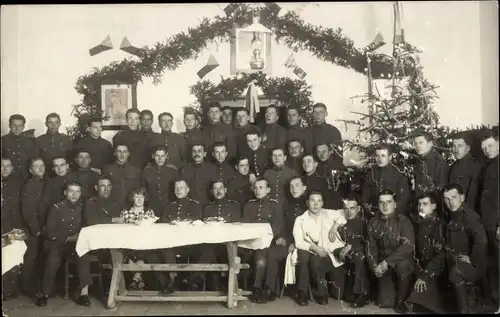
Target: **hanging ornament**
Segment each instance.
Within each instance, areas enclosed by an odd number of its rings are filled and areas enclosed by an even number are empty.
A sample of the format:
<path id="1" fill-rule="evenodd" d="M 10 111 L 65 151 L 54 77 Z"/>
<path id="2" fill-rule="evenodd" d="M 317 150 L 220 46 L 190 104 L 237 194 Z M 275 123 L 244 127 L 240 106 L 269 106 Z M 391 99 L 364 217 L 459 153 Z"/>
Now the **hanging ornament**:
<path id="1" fill-rule="evenodd" d="M 364 54 L 369 53 L 374 51 L 386 44 L 384 41 L 384 40 L 383 36 L 381 32 L 377 32 L 375 39 L 369 44 L 365 47 L 364 46 L 363 51 L 366 53 Z"/>
<path id="2" fill-rule="evenodd" d="M 140 55 L 144 50 L 140 48 L 138 48 L 132 45 L 129 41 L 127 37 L 124 37 L 121 43 L 120 48 L 122 50 L 128 53 L 139 57 Z"/>
<path id="3" fill-rule="evenodd" d="M 290 68 L 288 69 L 293 69 L 293 73 L 301 79 L 304 79 L 307 75 L 307 74 L 296 62 L 293 54 L 291 54 L 285 63 L 285 67 Z"/>
<path id="4" fill-rule="evenodd" d="M 213 70 L 219 66 L 219 64 L 213 54 L 210 54 L 205 66 L 202 67 L 197 73 L 198 77 L 201 79 Z"/>
<path id="5" fill-rule="evenodd" d="M 113 47 L 109 34 L 100 44 L 90 49 L 89 48 L 89 52 L 90 56 L 93 56 L 102 52 L 105 51 L 112 49 Z"/>

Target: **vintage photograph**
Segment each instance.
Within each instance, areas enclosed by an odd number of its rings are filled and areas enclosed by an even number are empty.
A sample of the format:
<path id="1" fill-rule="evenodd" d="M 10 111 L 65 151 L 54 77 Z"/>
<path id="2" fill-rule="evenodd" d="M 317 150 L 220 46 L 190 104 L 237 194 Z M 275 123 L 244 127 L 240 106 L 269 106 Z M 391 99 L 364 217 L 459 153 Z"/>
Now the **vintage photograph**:
<path id="1" fill-rule="evenodd" d="M 119 85 L 101 85 L 101 104 L 103 113 L 107 116 L 109 116 L 109 120 L 105 122 L 107 126 L 126 126 L 126 113 L 128 109 L 135 108 L 133 100 L 133 85 L 128 85 L 123 84 Z"/>
<path id="2" fill-rule="evenodd" d="M 241 72 L 244 73 L 252 73 L 261 72 L 270 75 L 272 71 L 271 50 L 271 34 L 269 33 L 248 31 L 244 28 L 237 28 L 233 31 L 235 36 L 231 44 L 231 73 Z"/>

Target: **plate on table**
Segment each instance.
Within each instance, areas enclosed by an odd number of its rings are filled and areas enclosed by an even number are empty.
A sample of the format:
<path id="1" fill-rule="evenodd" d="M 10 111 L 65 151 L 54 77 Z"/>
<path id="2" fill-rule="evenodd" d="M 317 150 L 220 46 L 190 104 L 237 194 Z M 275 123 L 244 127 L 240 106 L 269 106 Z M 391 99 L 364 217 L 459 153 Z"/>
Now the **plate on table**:
<path id="1" fill-rule="evenodd" d="M 200 220 L 195 220 L 197 221 L 193 221 L 192 224 L 195 226 L 203 225 L 204 223 L 204 222 Z"/>
<path id="2" fill-rule="evenodd" d="M 159 218 L 160 217 L 156 217 L 152 218 L 144 218 L 135 222 L 136 225 L 143 226 L 147 226 L 151 225 L 156 222 Z"/>

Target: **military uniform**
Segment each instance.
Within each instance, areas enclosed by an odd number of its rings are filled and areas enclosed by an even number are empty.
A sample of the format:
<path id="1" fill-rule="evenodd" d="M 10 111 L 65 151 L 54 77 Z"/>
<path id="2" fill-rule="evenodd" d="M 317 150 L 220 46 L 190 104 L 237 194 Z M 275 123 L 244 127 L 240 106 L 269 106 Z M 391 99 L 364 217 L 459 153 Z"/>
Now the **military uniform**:
<path id="1" fill-rule="evenodd" d="M 244 127 L 236 127 L 234 130 L 235 138 L 237 149 L 238 157 L 242 156 L 250 150 L 247 143 L 246 137 L 246 133 L 252 131 L 257 128 L 254 124 L 249 124 Z"/>
<path id="2" fill-rule="evenodd" d="M 389 190 L 396 194 L 397 212 L 409 216 L 408 207 L 410 196 L 409 180 L 394 166 L 390 163 L 384 167 L 374 166 L 367 172 L 366 179 L 362 188 L 362 199 L 363 205 L 369 204 L 371 207 L 371 212 L 374 213 L 378 210 L 378 195 L 384 190 Z"/>
<path id="3" fill-rule="evenodd" d="M 323 144 L 333 144 L 338 146 L 342 145 L 342 139 L 340 131 L 334 126 L 324 122 L 320 124 L 315 124 L 310 127 L 313 143 L 313 149 L 318 145 Z"/>
<path id="4" fill-rule="evenodd" d="M 278 273 L 278 264 L 287 254 L 287 248 L 283 246 L 279 246 L 275 244 L 276 240 L 281 236 L 284 224 L 283 213 L 276 200 L 266 197 L 262 199 L 252 199 L 244 206 L 242 222 L 247 223 L 270 223 L 274 238 L 269 248 L 259 250 L 255 250 L 242 249 L 240 252 L 244 260 L 249 260 L 253 257 L 255 265 L 254 288 L 261 289 L 265 286 L 269 289 L 275 291 L 276 281 Z"/>
<path id="5" fill-rule="evenodd" d="M 459 313 L 470 313 L 470 304 L 468 301 L 468 287 L 474 286 L 478 280 L 484 276 L 487 268 L 487 239 L 483 225 L 481 224 L 479 215 L 466 207 L 454 212 L 450 212 L 450 220 L 445 228 L 445 239 L 446 243 L 445 248 L 446 254 L 445 254 L 448 273 L 448 279 L 454 289 Z M 465 255 L 469 257 L 471 263 L 458 260 L 458 255 Z"/>
<path id="6" fill-rule="evenodd" d="M 249 149 L 246 154 L 249 160 L 250 170 L 257 177 L 261 177 L 264 173 L 269 167 L 271 163 L 270 162 L 270 157 L 269 153 L 265 147 L 261 145 L 258 149 L 254 151 Z"/>
<path id="7" fill-rule="evenodd" d="M 3 234 L 7 233 L 13 229 L 21 229 L 23 225 L 22 220 L 20 206 L 20 202 L 21 182 L 8 176 L 7 178 L 1 180 L 1 205 L 2 209 L 1 214 L 1 233 Z"/>
<path id="8" fill-rule="evenodd" d="M 189 196 L 193 199 L 199 202 L 201 206 L 205 205 L 210 201 L 210 197 L 209 190 L 213 181 L 217 180 L 217 171 L 215 166 L 211 163 L 207 162 L 204 162 L 200 164 L 190 163 L 186 165 L 181 169 L 180 176 L 181 178 L 186 180 L 190 189 Z"/>
<path id="9" fill-rule="evenodd" d="M 122 144 L 127 145 L 130 153 L 129 161 L 131 165 L 133 165 L 141 169 L 152 159 L 151 152 L 151 145 L 150 138 L 144 132 L 137 130 L 132 130 L 128 127 L 123 130 L 118 132 L 113 138 L 113 145 Z"/>
<path id="10" fill-rule="evenodd" d="M 249 175 L 244 176 L 239 173 L 236 173 L 236 177 L 231 180 L 227 186 L 228 191 L 227 193 L 227 197 L 238 202 L 240 206 L 240 215 L 242 215 L 244 205 L 251 199 L 255 196 L 254 195 L 251 189 L 251 183 L 250 185 Z"/>
<path id="11" fill-rule="evenodd" d="M 334 205 L 332 200 L 336 197 L 330 194 L 329 186 L 328 182 L 325 178 L 320 176 L 315 170 L 311 175 L 305 174 L 304 177 L 304 181 L 308 191 L 318 191 L 322 193 L 323 201 L 324 199 L 324 204 L 323 208 L 328 209 L 334 209 L 333 206 Z M 338 205 L 338 203 L 335 204 Z"/>
<path id="12" fill-rule="evenodd" d="M 205 151 L 209 152 L 208 145 L 208 138 L 204 131 L 203 131 L 199 129 L 195 128 L 196 129 L 186 130 L 182 135 L 185 139 L 187 145 L 186 152 L 184 157 L 187 158 L 191 159 L 192 155 L 192 146 L 195 145 L 200 144 L 204 146 L 205 150 Z"/>
<path id="13" fill-rule="evenodd" d="M 9 133 L 1 137 L 2 151 L 12 160 L 13 170 L 11 177 L 22 180 L 24 182 L 30 178 L 29 166 L 29 160 L 38 156 L 38 150 L 35 143 L 34 139 L 28 137 L 23 135 L 17 136 L 12 133 Z"/>
<path id="14" fill-rule="evenodd" d="M 70 177 L 81 185 L 81 202 L 86 200 L 94 195 L 95 188 L 94 187 L 98 183 L 99 175 L 95 172 L 89 169 L 83 169 L 79 168 L 71 173 Z"/>
<path id="15" fill-rule="evenodd" d="M 104 168 L 103 175 L 108 175 L 111 179 L 112 189 L 111 193 L 110 198 L 120 203 L 122 207 L 126 205 L 127 201 L 127 196 L 131 190 L 140 186 L 141 170 L 135 166 L 131 165 L 130 163 L 120 164 L 116 162 L 111 164 Z"/>
<path id="16" fill-rule="evenodd" d="M 275 166 L 269 169 L 264 173 L 264 177 L 269 181 L 269 186 L 271 190 L 269 194 L 268 194 L 270 198 L 275 199 L 279 203 L 280 209 L 284 205 L 286 198 L 289 192 L 289 186 L 291 179 L 299 175 L 295 171 L 285 166 L 279 167 Z"/>
<path id="17" fill-rule="evenodd" d="M 39 154 L 44 161 L 47 168 L 52 168 L 52 158 L 61 156 L 69 159 L 71 148 L 72 150 L 72 143 L 70 137 L 65 134 L 59 133 L 48 133 L 41 135 L 37 138 L 35 142 L 39 151 Z"/>
<path id="18" fill-rule="evenodd" d="M 390 287 L 397 290 L 396 297 L 396 303 L 400 303 L 405 301 L 409 294 L 412 278 L 412 274 L 415 268 L 414 255 L 415 236 L 412 224 L 406 216 L 399 214 L 391 214 L 388 218 L 384 219 L 382 215 L 376 214 L 369 222 L 367 228 L 367 244 L 366 255 L 369 268 L 373 270 L 379 263 L 385 260 L 388 265 L 388 269 L 381 278 L 377 278 L 378 286 L 378 304 L 384 307 L 394 307 L 394 299 L 386 295 L 391 293 L 383 288 Z M 397 280 L 396 286 L 398 287 L 394 288 L 394 280 Z M 397 279 L 393 278 L 394 272 L 397 276 Z"/>
<path id="19" fill-rule="evenodd" d="M 286 162 L 286 166 L 293 170 L 299 175 L 301 176 L 305 174 L 304 173 L 302 165 L 302 156 L 297 157 L 293 157 L 289 155 L 287 158 Z"/>
<path id="20" fill-rule="evenodd" d="M 100 196 L 94 196 L 86 201 L 84 205 L 83 214 L 83 226 L 90 226 L 98 224 L 111 224 L 113 218 L 119 217 L 121 212 L 121 207 L 119 203 L 109 198 L 104 198 Z"/>
<path id="21" fill-rule="evenodd" d="M 149 195 L 149 199 L 150 207 L 158 214 L 160 214 L 168 203 L 173 200 L 173 187 L 178 174 L 175 166 L 170 164 L 166 164 L 162 166 L 159 166 L 155 163 L 149 163 L 144 169 L 142 173 L 141 180 Z"/>
<path id="22" fill-rule="evenodd" d="M 216 176 L 218 180 L 223 180 L 226 186 L 236 177 L 238 173 L 236 169 L 228 163 L 227 164 L 227 160 L 222 163 L 220 163 L 216 162 L 214 165 L 216 169 Z"/>
<path id="23" fill-rule="evenodd" d="M 342 209 L 342 205 L 341 198 L 340 188 L 336 190 L 333 181 L 332 171 L 336 170 L 337 171 L 343 170 L 344 166 L 341 160 L 337 159 L 333 153 L 326 161 L 319 161 L 316 169 L 316 173 L 325 180 L 328 186 L 328 194 L 326 198 L 324 198 L 325 202 L 333 209 Z"/>
<path id="24" fill-rule="evenodd" d="M 185 139 L 182 135 L 168 131 L 163 131 L 159 134 L 156 134 L 152 147 L 153 149 L 157 146 L 162 145 L 167 147 L 167 162 L 173 165 L 178 169 L 182 167 L 190 156 L 186 156 L 188 152 L 187 144 Z"/>
<path id="25" fill-rule="evenodd" d="M 72 178 L 71 172 L 68 171 L 67 175 L 61 176 L 57 175 L 47 181 L 43 189 L 42 199 L 40 203 L 40 216 L 41 222 L 40 224 L 41 228 L 45 228 L 46 224 L 46 217 L 49 210 L 52 205 L 59 202 L 63 200 L 65 196 L 64 194 L 65 186 Z"/>
<path id="26" fill-rule="evenodd" d="M 90 166 L 97 169 L 101 170 L 106 166 L 112 163 L 114 159 L 113 148 L 110 142 L 100 137 L 97 139 L 91 136 L 82 139 L 77 142 L 75 149 L 84 149 L 89 152 L 91 158 L 91 162 Z"/>
<path id="27" fill-rule="evenodd" d="M 220 122 L 213 124 L 209 124 L 204 127 L 202 131 L 206 134 L 207 140 L 207 145 L 206 152 L 212 152 L 214 143 L 218 142 L 222 142 L 226 145 L 228 153 L 228 160 L 229 160 L 236 156 L 236 146 L 234 136 L 231 130 L 225 125 Z"/>
<path id="28" fill-rule="evenodd" d="M 449 183 L 455 183 L 459 184 L 462 188 L 464 192 L 466 198 L 465 202 L 468 207 L 472 209 L 475 209 L 477 201 L 478 192 L 479 180 L 481 169 L 480 165 L 479 165 L 469 152 L 468 154 L 461 159 L 456 161 L 451 165 L 449 175 Z"/>
<path id="29" fill-rule="evenodd" d="M 271 124 L 265 124 L 263 131 L 263 135 L 265 136 L 265 140 L 263 139 L 262 143 L 264 147 L 270 150 L 278 148 L 286 149 L 286 145 L 287 135 L 286 129 L 277 123 Z"/>
<path id="30" fill-rule="evenodd" d="M 419 157 L 415 166 L 414 172 L 415 186 L 415 197 L 418 197 L 426 192 L 430 191 L 439 192 L 448 182 L 448 165 L 442 156 L 432 149 L 429 153 L 422 157 Z"/>
<path id="31" fill-rule="evenodd" d="M 313 153 L 313 149 L 314 141 L 313 143 L 312 133 L 310 128 L 301 127 L 299 123 L 293 126 L 289 126 L 286 131 L 287 135 L 286 141 L 286 145 L 288 142 L 294 140 L 300 140 L 304 149 L 304 152 L 308 154 Z"/>

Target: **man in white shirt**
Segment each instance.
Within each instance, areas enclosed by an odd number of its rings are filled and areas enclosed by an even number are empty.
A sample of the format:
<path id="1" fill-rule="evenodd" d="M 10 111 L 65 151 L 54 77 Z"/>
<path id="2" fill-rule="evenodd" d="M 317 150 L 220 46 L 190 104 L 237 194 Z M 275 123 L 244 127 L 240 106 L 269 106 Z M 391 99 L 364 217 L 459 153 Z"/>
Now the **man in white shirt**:
<path id="1" fill-rule="evenodd" d="M 307 204 L 309 209 L 303 214 L 296 219 L 293 230 L 295 245 L 298 250 L 298 263 L 299 274 L 297 287 L 298 289 L 298 296 L 306 296 L 309 283 L 309 270 L 311 273 L 311 278 L 315 280 L 318 288 L 318 294 L 317 303 L 325 306 L 328 302 L 328 289 L 327 285 L 326 274 L 342 263 L 333 257 L 333 250 L 345 246 L 339 237 L 333 243 L 329 239 L 328 234 L 333 225 L 338 224 L 346 224 L 341 210 L 326 210 L 322 208 L 324 203 L 322 195 L 319 191 L 311 191 L 308 196 Z"/>

